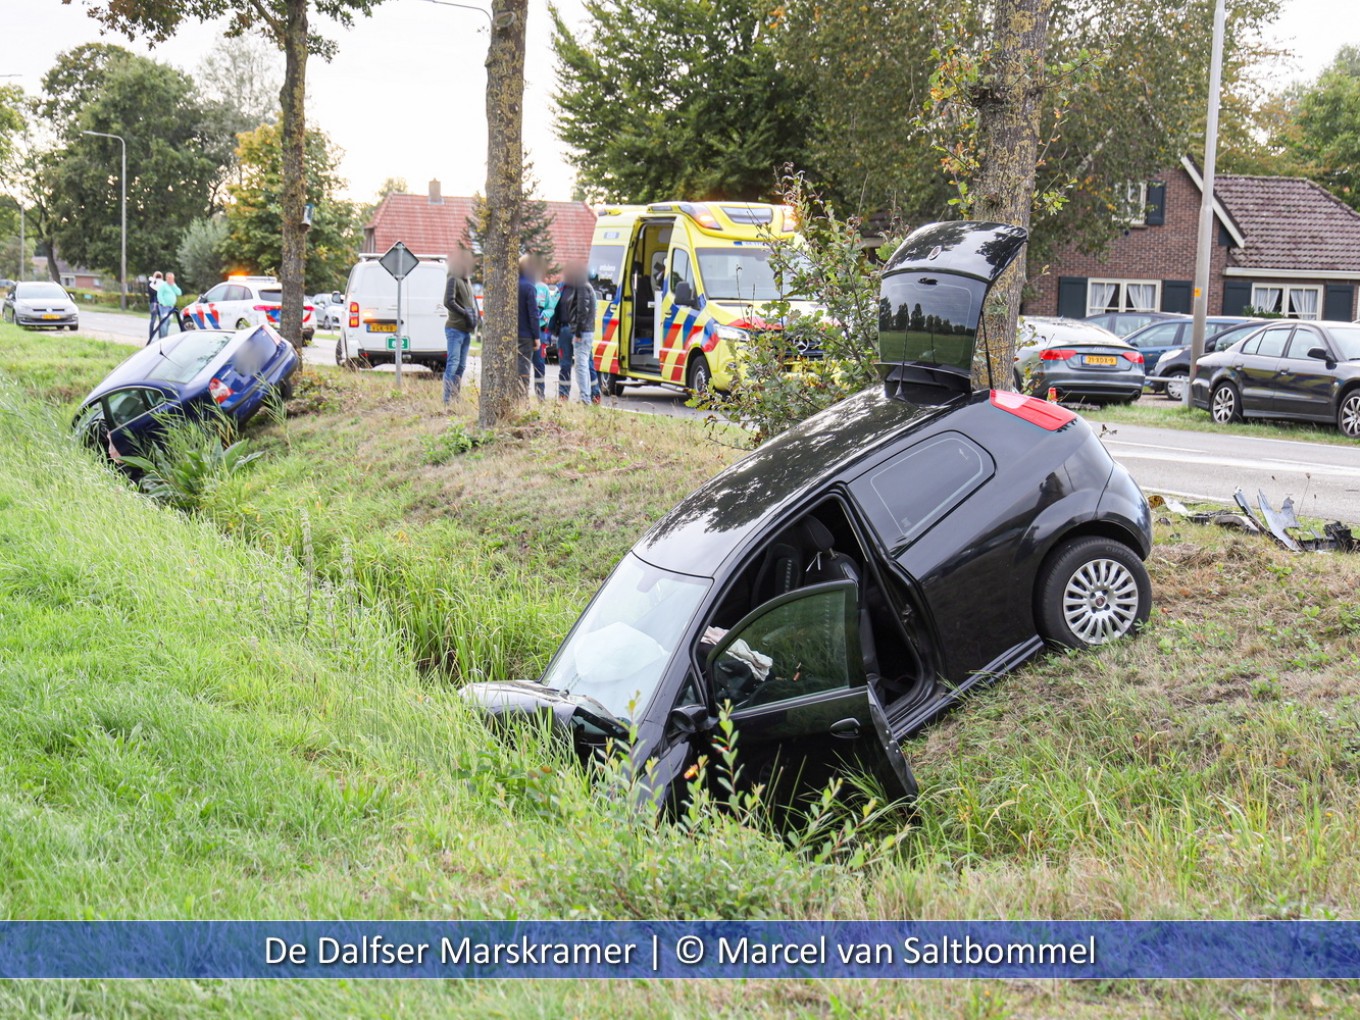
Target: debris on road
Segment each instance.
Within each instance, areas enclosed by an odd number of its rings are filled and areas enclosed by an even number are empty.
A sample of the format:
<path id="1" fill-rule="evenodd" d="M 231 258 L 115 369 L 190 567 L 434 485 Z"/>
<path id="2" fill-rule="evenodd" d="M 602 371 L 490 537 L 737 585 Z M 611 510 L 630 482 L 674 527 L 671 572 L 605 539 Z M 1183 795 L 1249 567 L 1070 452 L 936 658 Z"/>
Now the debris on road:
<path id="1" fill-rule="evenodd" d="M 1351 528 L 1339 522 L 1325 524 L 1321 533 L 1304 527 L 1298 518 L 1292 498 L 1286 497 L 1278 511 L 1273 508 L 1263 490 L 1258 490 L 1255 512 L 1241 488 L 1237 488 L 1233 497 L 1237 509 L 1193 511 L 1177 500 L 1154 495 L 1148 500 L 1154 509 L 1164 508 L 1176 516 L 1197 524 L 1212 524 L 1270 536 L 1280 546 L 1294 552 L 1360 552 L 1360 541 Z M 1163 523 L 1170 523 L 1170 518 L 1163 518 Z"/>

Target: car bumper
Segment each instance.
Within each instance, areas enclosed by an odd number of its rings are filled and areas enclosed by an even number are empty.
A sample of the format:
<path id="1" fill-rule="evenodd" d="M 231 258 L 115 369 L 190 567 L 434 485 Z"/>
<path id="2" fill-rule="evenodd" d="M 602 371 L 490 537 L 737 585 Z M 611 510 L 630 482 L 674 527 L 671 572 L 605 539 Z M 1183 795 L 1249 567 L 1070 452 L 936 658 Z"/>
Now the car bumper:
<path id="1" fill-rule="evenodd" d="M 64 315 L 53 318 L 45 315 L 28 315 L 16 312 L 14 322 L 18 325 L 28 327 L 49 327 L 58 328 L 78 325 L 78 314 Z"/>
<path id="2" fill-rule="evenodd" d="M 1045 367 L 1032 372 L 1029 388 L 1031 392 L 1042 395 L 1050 388 L 1056 388 L 1062 395 L 1084 397 L 1113 397 L 1132 398 L 1141 394 L 1145 379 L 1144 372 L 1122 369 L 1106 372 L 1077 369 L 1057 369 Z"/>

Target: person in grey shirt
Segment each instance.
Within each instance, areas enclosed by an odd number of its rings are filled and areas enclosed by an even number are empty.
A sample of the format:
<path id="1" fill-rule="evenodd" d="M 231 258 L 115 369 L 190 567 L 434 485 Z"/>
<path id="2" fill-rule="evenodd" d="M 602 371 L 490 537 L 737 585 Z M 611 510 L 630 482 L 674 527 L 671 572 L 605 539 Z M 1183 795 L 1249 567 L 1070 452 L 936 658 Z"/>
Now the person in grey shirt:
<path id="1" fill-rule="evenodd" d="M 460 396 L 462 378 L 466 367 L 471 340 L 480 319 L 470 279 L 472 255 L 464 249 L 450 255 L 443 304 L 447 311 L 445 330 L 447 345 L 447 356 L 444 374 L 443 393 L 445 404 Z"/>

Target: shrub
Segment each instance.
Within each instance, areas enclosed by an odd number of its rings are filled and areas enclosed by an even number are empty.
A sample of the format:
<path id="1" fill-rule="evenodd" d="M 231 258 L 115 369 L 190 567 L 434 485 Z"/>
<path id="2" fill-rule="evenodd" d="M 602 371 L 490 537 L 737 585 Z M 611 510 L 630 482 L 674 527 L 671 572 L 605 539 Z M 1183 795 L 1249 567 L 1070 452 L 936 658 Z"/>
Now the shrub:
<path id="1" fill-rule="evenodd" d="M 230 423 L 224 420 L 206 423 L 176 422 L 169 424 L 161 441 L 147 450 L 145 456 L 125 456 L 123 462 L 140 473 L 139 484 L 143 492 L 152 498 L 180 510 L 191 512 L 201 509 L 209 491 L 225 479 L 242 472 L 262 454 L 248 451 L 247 441 L 243 439 L 227 442 L 231 437 Z"/>

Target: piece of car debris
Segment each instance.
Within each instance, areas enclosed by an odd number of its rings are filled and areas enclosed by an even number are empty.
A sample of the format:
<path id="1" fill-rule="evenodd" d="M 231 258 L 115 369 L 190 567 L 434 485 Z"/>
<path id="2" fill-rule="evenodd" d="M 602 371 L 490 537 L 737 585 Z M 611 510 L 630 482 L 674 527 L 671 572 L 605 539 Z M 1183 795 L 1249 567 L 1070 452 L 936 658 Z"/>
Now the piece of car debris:
<path id="1" fill-rule="evenodd" d="M 1324 525 L 1322 534 L 1306 530 L 1298 518 L 1292 498 L 1286 498 L 1278 511 L 1274 510 L 1264 492 L 1258 489 L 1258 518 L 1242 490 L 1238 487 L 1233 498 L 1240 511 L 1228 509 L 1201 511 L 1192 511 L 1179 501 L 1158 497 L 1159 505 L 1177 516 L 1196 524 L 1210 524 L 1244 530 L 1254 534 L 1267 534 L 1282 547 L 1294 552 L 1360 552 L 1360 542 L 1351 528 L 1338 521 Z"/>

